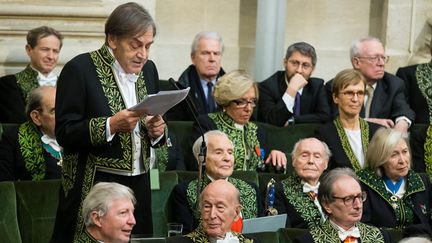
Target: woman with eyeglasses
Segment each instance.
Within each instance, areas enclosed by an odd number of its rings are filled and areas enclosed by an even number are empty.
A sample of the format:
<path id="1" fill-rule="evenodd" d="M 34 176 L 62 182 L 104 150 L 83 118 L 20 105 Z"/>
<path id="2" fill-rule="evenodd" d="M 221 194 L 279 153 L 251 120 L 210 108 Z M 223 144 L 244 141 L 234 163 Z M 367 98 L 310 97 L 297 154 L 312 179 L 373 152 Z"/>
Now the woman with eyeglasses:
<path id="1" fill-rule="evenodd" d="M 394 129 L 384 128 L 380 128 L 375 134 L 371 141 L 366 157 L 367 168 L 358 172 L 358 176 L 362 184 L 363 190 L 367 192 L 368 196 L 364 206 L 362 221 L 369 224 L 379 227 L 383 227 L 404 229 L 406 235 L 425 234 L 432 236 L 431 223 L 431 209 L 432 205 L 431 182 L 427 174 L 414 172 L 411 168 L 411 157 L 408 139 L 406 134 Z"/>
<path id="2" fill-rule="evenodd" d="M 256 82 L 244 70 L 234 70 L 224 75 L 217 81 L 213 91 L 214 100 L 224 109 L 221 111 L 199 116 L 198 118 L 199 124 L 195 122 L 191 136 L 191 141 L 195 141 L 197 137 L 201 136 L 200 126 L 204 132 L 211 130 L 220 130 L 226 133 L 234 144 L 234 153 L 235 161 L 234 170 L 253 171 L 264 171 L 269 170 L 272 166 L 279 170 L 285 169 L 287 160 L 286 156 L 283 152 L 276 150 L 270 150 L 267 144 L 264 132 L 258 125 L 250 121 L 255 105 L 256 107 L 258 96 L 258 90 Z"/>
<path id="3" fill-rule="evenodd" d="M 328 145 L 333 155 L 329 162 L 329 169 L 340 167 L 348 167 L 357 171 L 365 167 L 364 157 L 367 151 L 369 142 L 373 135 L 380 125 L 366 121 L 360 117 L 360 112 L 363 106 L 366 84 L 366 79 L 359 71 L 352 69 L 346 69 L 337 74 L 333 81 L 332 94 L 333 101 L 338 106 L 339 115 L 332 121 L 318 127 L 315 133 L 317 137 Z"/>

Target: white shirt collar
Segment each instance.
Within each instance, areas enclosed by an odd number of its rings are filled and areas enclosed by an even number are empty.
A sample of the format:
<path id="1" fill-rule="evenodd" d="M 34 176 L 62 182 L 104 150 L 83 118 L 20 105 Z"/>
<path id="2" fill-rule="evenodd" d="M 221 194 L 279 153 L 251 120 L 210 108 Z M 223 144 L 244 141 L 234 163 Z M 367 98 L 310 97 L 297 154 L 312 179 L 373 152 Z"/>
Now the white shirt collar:
<path id="1" fill-rule="evenodd" d="M 209 236 L 210 242 L 215 243 L 239 243 L 239 241 L 238 237 L 234 235 L 230 232 L 227 232 L 224 239 L 217 239 Z"/>
<path id="2" fill-rule="evenodd" d="M 38 81 L 39 86 L 56 86 L 56 84 L 58 77 L 54 72 L 51 72 L 47 75 L 46 76 L 36 69 L 30 65 L 30 67 L 38 73 L 37 79 Z"/>
<path id="3" fill-rule="evenodd" d="M 334 228 L 338 231 L 338 235 L 341 240 L 343 241 L 347 238 L 345 237 L 352 236 L 358 238 L 360 238 L 360 232 L 357 226 L 354 225 L 354 226 L 347 230 L 345 230 L 331 220 L 329 220 L 329 222 L 333 227 Z"/>

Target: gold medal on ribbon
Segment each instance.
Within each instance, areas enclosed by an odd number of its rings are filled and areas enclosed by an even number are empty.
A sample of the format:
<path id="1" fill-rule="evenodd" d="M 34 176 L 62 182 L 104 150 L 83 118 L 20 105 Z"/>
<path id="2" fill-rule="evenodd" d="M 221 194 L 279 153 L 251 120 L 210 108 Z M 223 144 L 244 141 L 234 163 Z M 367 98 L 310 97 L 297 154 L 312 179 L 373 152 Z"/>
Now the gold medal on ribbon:
<path id="1" fill-rule="evenodd" d="M 396 195 L 392 195 L 390 198 L 390 199 L 392 202 L 391 204 L 394 209 L 395 209 L 399 206 L 397 205 L 398 197 Z"/>

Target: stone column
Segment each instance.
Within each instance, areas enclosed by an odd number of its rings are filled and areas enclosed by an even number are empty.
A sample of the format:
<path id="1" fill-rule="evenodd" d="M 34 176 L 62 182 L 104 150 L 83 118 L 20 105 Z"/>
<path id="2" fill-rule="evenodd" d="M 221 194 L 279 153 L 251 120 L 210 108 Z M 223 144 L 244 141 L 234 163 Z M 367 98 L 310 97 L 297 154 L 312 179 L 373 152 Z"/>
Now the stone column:
<path id="1" fill-rule="evenodd" d="M 255 71 L 254 76 L 257 81 L 261 81 L 265 79 L 281 67 L 282 60 L 284 56 L 284 46 L 285 24 L 286 0 L 274 0 L 270 1 L 266 0 L 258 0 L 258 2 L 256 36 L 255 67 Z"/>

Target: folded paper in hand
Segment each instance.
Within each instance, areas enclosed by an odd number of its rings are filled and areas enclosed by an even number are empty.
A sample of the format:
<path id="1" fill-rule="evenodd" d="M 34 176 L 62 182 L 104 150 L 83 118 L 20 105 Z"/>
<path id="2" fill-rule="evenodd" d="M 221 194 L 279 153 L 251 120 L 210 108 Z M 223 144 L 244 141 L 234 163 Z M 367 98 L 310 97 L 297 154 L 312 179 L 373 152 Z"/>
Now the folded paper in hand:
<path id="1" fill-rule="evenodd" d="M 168 110 L 183 100 L 187 95 L 190 89 L 189 87 L 181 90 L 159 91 L 158 93 L 149 95 L 141 102 L 134 106 L 129 108 L 129 110 L 137 111 L 142 115 L 161 115 L 165 114 Z"/>

